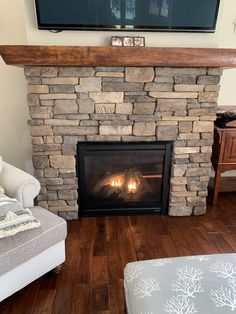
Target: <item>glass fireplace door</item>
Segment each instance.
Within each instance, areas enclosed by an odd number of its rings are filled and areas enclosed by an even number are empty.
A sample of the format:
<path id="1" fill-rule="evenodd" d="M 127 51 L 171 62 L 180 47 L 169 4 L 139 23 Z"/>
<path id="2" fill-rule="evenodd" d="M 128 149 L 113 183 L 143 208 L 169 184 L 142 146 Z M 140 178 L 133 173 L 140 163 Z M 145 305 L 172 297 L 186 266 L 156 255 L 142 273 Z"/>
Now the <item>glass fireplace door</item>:
<path id="1" fill-rule="evenodd" d="M 120 144 L 110 143 L 78 143 L 78 157 L 79 198 L 80 214 L 84 215 L 114 214 L 149 213 L 160 213 L 166 210 L 166 203 L 168 195 L 169 164 L 170 150 L 170 143 L 152 144 L 143 143 L 136 144 L 124 143 Z"/>

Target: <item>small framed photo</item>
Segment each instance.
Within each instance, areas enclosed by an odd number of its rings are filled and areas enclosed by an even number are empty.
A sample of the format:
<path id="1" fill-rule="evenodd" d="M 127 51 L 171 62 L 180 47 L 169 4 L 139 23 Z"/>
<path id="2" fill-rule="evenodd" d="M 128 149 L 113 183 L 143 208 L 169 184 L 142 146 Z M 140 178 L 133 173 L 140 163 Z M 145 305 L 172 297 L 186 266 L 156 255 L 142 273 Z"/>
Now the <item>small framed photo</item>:
<path id="1" fill-rule="evenodd" d="M 132 37 L 124 37 L 123 40 L 123 46 L 134 46 L 134 38 Z"/>
<path id="2" fill-rule="evenodd" d="M 112 36 L 112 46 L 123 46 L 123 37 L 119 36 Z"/>
<path id="3" fill-rule="evenodd" d="M 123 36 L 112 36 L 111 39 L 112 46 L 121 46 L 134 47 L 132 46 L 139 47 L 145 47 L 145 37 Z"/>
<path id="4" fill-rule="evenodd" d="M 145 37 L 134 37 L 134 46 L 139 47 L 144 47 L 145 45 Z"/>

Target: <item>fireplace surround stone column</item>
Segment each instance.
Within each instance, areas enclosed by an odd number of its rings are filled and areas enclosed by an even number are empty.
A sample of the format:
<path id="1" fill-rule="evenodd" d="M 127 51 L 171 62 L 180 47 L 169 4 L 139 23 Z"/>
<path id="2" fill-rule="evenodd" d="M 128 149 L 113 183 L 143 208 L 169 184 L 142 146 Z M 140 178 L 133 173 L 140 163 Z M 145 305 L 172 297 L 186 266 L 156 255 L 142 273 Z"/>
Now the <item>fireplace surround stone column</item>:
<path id="1" fill-rule="evenodd" d="M 210 167 L 211 147 L 213 143 L 213 121 L 215 120 L 220 77 L 223 71 L 219 68 L 204 68 L 132 67 L 25 67 L 25 74 L 27 82 L 28 102 L 31 120 L 29 122 L 33 148 L 33 163 L 36 177 L 40 180 L 42 188 L 38 200 L 40 205 L 66 218 L 76 218 L 78 209 L 77 200 L 77 182 L 75 164 L 76 145 L 78 141 L 152 141 L 171 140 L 174 144 L 173 152 L 169 210 L 169 214 L 174 216 L 187 215 L 198 215 L 206 213 L 206 198 Z"/>
<path id="2" fill-rule="evenodd" d="M 75 154 L 77 141 L 116 141 L 120 142 L 135 141 L 173 141 L 173 153 L 170 183 L 169 216 L 200 215 L 206 213 L 206 201 L 209 176 L 214 123 L 216 118 L 217 102 L 220 87 L 219 83 L 223 67 L 236 67 L 236 49 L 173 48 L 129 47 L 81 47 L 59 46 L 0 46 L 0 54 L 8 65 L 24 66 L 27 83 L 27 98 L 30 114 L 29 122 L 33 149 L 33 163 L 36 177 L 40 180 L 42 187 L 38 201 L 40 205 L 68 219 L 77 218 L 78 214 Z"/>

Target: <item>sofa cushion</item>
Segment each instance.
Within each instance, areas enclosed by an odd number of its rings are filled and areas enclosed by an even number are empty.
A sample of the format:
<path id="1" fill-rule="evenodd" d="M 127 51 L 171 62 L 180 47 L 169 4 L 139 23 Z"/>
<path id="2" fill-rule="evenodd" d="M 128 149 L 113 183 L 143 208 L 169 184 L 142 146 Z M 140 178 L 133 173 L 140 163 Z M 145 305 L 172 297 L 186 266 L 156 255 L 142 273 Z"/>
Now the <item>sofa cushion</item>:
<path id="1" fill-rule="evenodd" d="M 4 194 L 0 192 L 0 238 L 9 237 L 7 236 L 12 236 L 20 232 L 39 227 L 40 223 L 32 214 L 30 210 L 23 208 L 22 204 L 15 199 L 14 198 L 10 198 Z"/>
<path id="2" fill-rule="evenodd" d="M 204 314 L 209 313 L 230 313 L 235 312 L 236 306 L 236 254 L 216 254 L 214 255 L 192 256 L 142 261 L 127 264 L 124 272 L 125 296 L 127 307 L 127 314 L 135 313 L 139 314 L 144 313 L 183 313 L 200 313 Z"/>
<path id="3" fill-rule="evenodd" d="M 32 213 L 36 219 L 40 222 L 41 226 L 38 228 L 19 233 L 11 237 L 0 239 L 0 276 L 28 260 L 37 255 L 46 249 L 59 242 L 65 240 L 67 232 L 67 228 L 65 220 L 50 212 L 40 207 L 31 208 Z"/>

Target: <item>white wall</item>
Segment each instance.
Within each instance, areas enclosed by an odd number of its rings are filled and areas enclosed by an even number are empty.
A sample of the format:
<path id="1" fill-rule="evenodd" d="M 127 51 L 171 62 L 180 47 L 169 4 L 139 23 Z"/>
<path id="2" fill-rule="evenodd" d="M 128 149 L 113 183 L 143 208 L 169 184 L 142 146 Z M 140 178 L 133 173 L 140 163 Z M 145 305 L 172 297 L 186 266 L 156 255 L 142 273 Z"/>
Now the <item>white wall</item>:
<path id="1" fill-rule="evenodd" d="M 51 33 L 48 31 L 37 29 L 36 20 L 34 9 L 34 0 L 0 0 L 0 44 L 26 44 L 63 45 L 109 45 L 111 36 L 120 33 L 108 32 L 66 31 L 56 34 Z M 22 70 L 6 66 L 1 61 L 0 66 L 0 108 L 1 112 L 0 121 L 0 133 L 5 135 L 0 137 L 0 152 L 6 159 L 22 168 L 27 164 L 31 156 L 30 139 L 26 122 L 28 118 L 28 111 L 25 100 L 25 88 Z M 221 0 L 221 5 L 216 32 L 212 34 L 176 33 L 147 33 L 130 33 L 133 35 L 142 35 L 146 37 L 146 46 L 199 47 L 207 47 L 214 48 L 221 47 L 236 48 L 236 34 L 232 23 L 236 16 L 236 0 Z M 222 86 L 219 100 L 219 104 L 224 105 L 236 105 L 236 90 L 235 86 L 236 78 L 236 70 L 226 70 L 221 81 Z M 14 86 L 14 93 L 12 93 L 12 86 Z"/>
<path id="2" fill-rule="evenodd" d="M 236 26 L 234 26 L 233 21 L 236 21 L 236 0 L 224 0 L 224 10 L 223 17 L 220 29 L 219 40 L 219 47 L 226 48 L 236 48 Z M 236 69 L 225 69 L 221 81 L 221 89 L 220 96 L 218 101 L 220 105 L 236 105 Z"/>
<path id="3" fill-rule="evenodd" d="M 22 168 L 28 168 L 31 160 L 31 145 L 27 126 L 28 112 L 28 108 L 26 107 L 25 92 L 25 82 L 23 73 L 23 69 L 6 66 L 0 58 L 0 154 L 6 160 L 13 164 Z M 22 1 L 16 0 L 0 0 L 0 44 L 26 44 L 26 36 L 24 20 L 24 5 Z"/>

